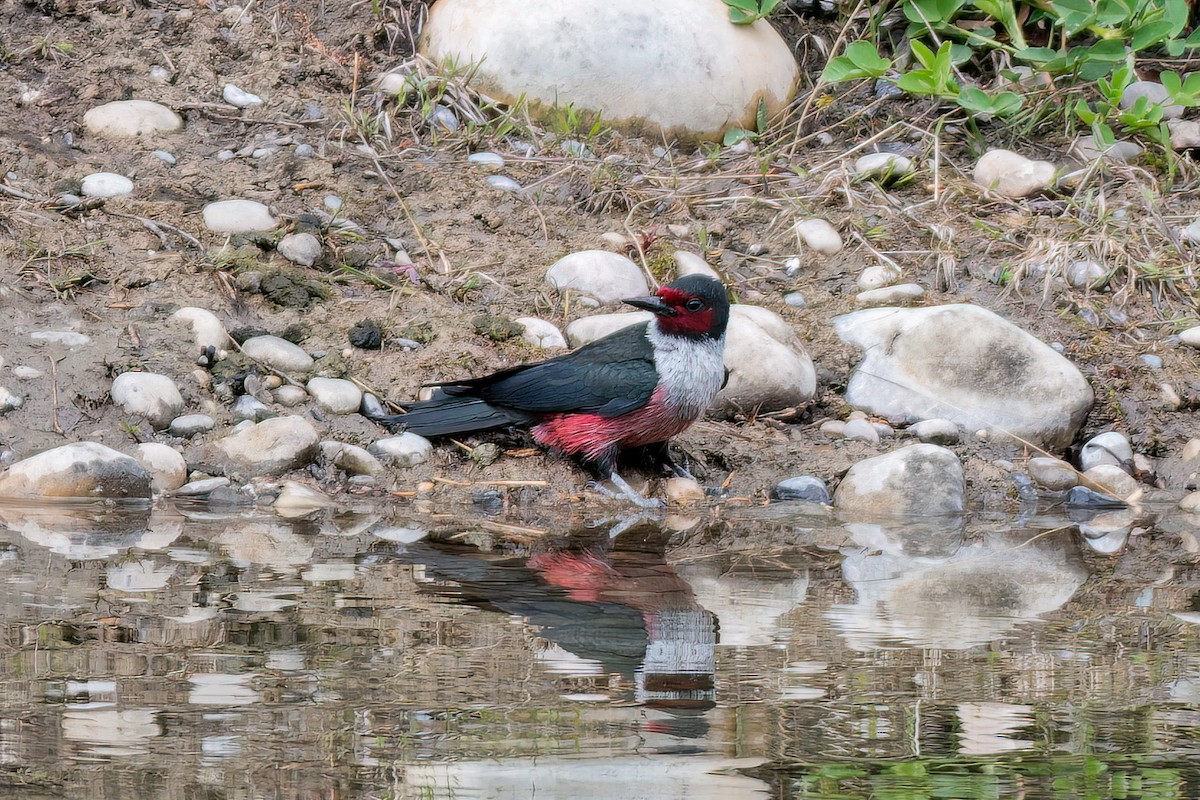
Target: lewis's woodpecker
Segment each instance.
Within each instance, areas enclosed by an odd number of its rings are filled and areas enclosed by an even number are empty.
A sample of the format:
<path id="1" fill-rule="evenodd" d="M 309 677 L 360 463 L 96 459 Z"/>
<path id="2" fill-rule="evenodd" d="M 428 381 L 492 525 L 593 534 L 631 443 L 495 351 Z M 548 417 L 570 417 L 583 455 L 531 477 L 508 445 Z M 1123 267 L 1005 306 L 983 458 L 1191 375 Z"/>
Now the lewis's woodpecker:
<path id="1" fill-rule="evenodd" d="M 373 418 L 390 429 L 403 430 L 430 437 L 472 433 L 513 426 L 528 427 L 536 442 L 556 453 L 576 457 L 608 479 L 627 498 L 640 505 L 659 505 L 639 495 L 616 471 L 618 453 L 626 448 L 657 446 L 662 461 L 680 475 L 688 474 L 668 458 L 666 440 L 688 428 L 703 414 L 725 382 L 723 355 L 729 312 L 727 293 L 719 281 L 704 275 L 688 275 L 660 288 L 654 295 L 623 301 L 655 314 L 648 322 L 629 326 L 560 357 L 506 369 L 484 377 L 438 384 L 440 391 L 432 400 L 410 404 L 407 413 Z"/>

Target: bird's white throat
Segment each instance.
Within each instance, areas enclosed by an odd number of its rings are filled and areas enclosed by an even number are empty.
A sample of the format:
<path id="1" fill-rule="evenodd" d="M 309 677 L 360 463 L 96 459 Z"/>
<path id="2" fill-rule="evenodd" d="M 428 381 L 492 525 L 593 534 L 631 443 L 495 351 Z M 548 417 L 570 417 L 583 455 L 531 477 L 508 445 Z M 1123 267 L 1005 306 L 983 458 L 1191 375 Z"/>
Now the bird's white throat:
<path id="1" fill-rule="evenodd" d="M 691 338 L 666 334 L 659 330 L 656 320 L 650 320 L 647 336 L 653 348 L 660 385 L 666 392 L 666 404 L 682 417 L 694 419 L 702 415 L 719 392 L 725 377 L 723 354 L 725 343 L 724 335 L 717 339 L 707 337 Z"/>

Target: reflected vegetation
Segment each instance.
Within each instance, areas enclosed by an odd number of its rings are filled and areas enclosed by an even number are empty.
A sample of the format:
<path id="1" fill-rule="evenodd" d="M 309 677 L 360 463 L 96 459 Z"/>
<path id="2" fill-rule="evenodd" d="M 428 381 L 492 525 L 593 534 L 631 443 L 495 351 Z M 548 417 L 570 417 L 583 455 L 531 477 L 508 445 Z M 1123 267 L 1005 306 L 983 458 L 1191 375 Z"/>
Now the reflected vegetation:
<path id="1" fill-rule="evenodd" d="M 1017 520 L 978 518 L 881 525 L 843 524 L 823 510 L 783 504 L 759 509 L 727 509 L 721 518 L 652 517 L 576 522 L 354 511 L 281 519 L 258 509 L 73 507 L 0 507 L 0 569 L 5 617 L 0 756 L 3 797 L 154 798 L 691 798 L 1200 798 L 1200 580 L 1193 524 L 1175 513 L 1075 518 L 1036 508 Z"/>

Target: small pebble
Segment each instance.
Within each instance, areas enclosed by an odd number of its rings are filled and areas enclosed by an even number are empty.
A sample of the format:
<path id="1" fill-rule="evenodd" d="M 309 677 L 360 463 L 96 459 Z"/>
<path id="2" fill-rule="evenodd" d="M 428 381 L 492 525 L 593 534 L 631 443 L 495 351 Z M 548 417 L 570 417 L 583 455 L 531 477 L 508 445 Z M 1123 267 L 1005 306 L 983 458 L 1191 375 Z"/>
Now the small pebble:
<path id="1" fill-rule="evenodd" d="M 908 431 L 923 442 L 943 446 L 958 443 L 961 435 L 958 426 L 952 421 L 939 418 L 935 418 L 921 421 L 909 427 Z"/>
<path id="2" fill-rule="evenodd" d="M 1066 282 L 1074 289 L 1098 289 L 1103 287 L 1108 280 L 1109 272 L 1106 268 L 1094 261 L 1076 261 L 1067 268 L 1065 275 Z"/>
<path id="3" fill-rule="evenodd" d="M 1162 358 L 1156 355 L 1148 354 L 1139 355 L 1139 358 L 1145 365 L 1151 369 L 1158 370 L 1163 368 L 1163 362 Z"/>
<path id="4" fill-rule="evenodd" d="M 843 436 L 846 422 L 838 420 L 828 420 L 819 426 L 819 431 L 824 434 L 833 438 L 839 438 Z"/>
<path id="5" fill-rule="evenodd" d="M 1028 460 L 1026 467 L 1027 471 L 1034 481 L 1045 488 L 1054 491 L 1062 491 L 1075 487 L 1078 483 L 1078 474 L 1070 465 L 1060 459 L 1048 457 L 1035 457 Z"/>
<path id="6" fill-rule="evenodd" d="M 308 396 L 306 391 L 302 388 L 298 386 L 286 385 L 273 390 L 273 395 L 275 402 L 282 406 L 290 408 L 300 404 L 306 400 Z"/>
<path id="7" fill-rule="evenodd" d="M 855 163 L 854 173 L 859 177 L 884 183 L 889 183 L 908 176 L 915 170 L 911 159 L 892 153 L 871 153 L 858 158 Z"/>
<path id="8" fill-rule="evenodd" d="M 228 83 L 223 88 L 222 95 L 225 101 L 239 108 L 244 108 L 258 106 L 262 105 L 264 101 L 261 97 L 241 89 L 232 83 Z"/>
<path id="9" fill-rule="evenodd" d="M 993 149 L 984 154 L 977 163 L 973 175 L 975 183 L 1002 196 L 1014 198 L 1025 197 L 1047 189 L 1053 184 L 1056 173 L 1056 167 L 1050 162 L 1031 160 L 1012 151 L 1001 149 Z"/>
<path id="10" fill-rule="evenodd" d="M 289 261 L 302 266 L 312 266 L 322 256 L 322 246 L 320 241 L 313 233 L 303 232 L 290 234 L 282 238 L 276 247 L 277 252 Z"/>
<path id="11" fill-rule="evenodd" d="M 174 495 L 180 497 L 202 497 L 210 494 L 216 490 L 230 486 L 230 480 L 225 477 L 214 477 L 194 481 L 187 483 L 175 490 Z"/>
<path id="12" fill-rule="evenodd" d="M 309 371 L 312 367 L 314 362 L 312 357 L 297 345 L 279 337 L 267 335 L 253 337 L 243 342 L 242 349 L 249 358 L 284 373 Z"/>
<path id="13" fill-rule="evenodd" d="M 772 500 L 785 501 L 803 501 L 828 505 L 832 500 L 826 483 L 819 478 L 811 476 L 798 476 L 786 479 L 777 484 L 771 491 Z"/>
<path id="14" fill-rule="evenodd" d="M 803 295 L 799 292 L 792 292 L 784 295 L 783 300 L 788 306 L 796 308 L 802 308 L 806 306 L 806 301 Z"/>
<path id="15" fill-rule="evenodd" d="M 83 195 L 87 197 L 104 198 L 109 198 L 127 195 L 133 192 L 134 186 L 132 181 L 126 177 L 115 173 L 101 172 L 90 174 L 82 179 L 81 188 Z"/>
<path id="16" fill-rule="evenodd" d="M 668 479 L 664 491 L 667 501 L 673 505 L 685 505 L 702 501 L 706 498 L 705 489 L 694 479 L 675 476 Z"/>
<path id="17" fill-rule="evenodd" d="M 69 331 L 38 331 L 30 334 L 31 340 L 36 343 L 61 345 L 73 349 L 84 346 L 90 343 L 90 337 L 80 333 Z"/>
<path id="18" fill-rule="evenodd" d="M 429 120 L 431 127 L 438 129 L 446 133 L 453 133 L 459 128 L 459 121 L 455 113 L 445 106 L 439 104 L 435 106 L 429 116 Z"/>
<path id="19" fill-rule="evenodd" d="M 162 161 L 168 165 L 175 165 L 177 161 L 176 157 L 169 152 L 162 150 L 156 150 L 151 153 L 152 156 Z"/>
<path id="20" fill-rule="evenodd" d="M 858 294 L 855 299 L 858 304 L 869 307 L 904 305 L 922 298 L 925 294 L 925 289 L 918 284 L 909 283 L 891 286 L 865 291 Z"/>
<path id="21" fill-rule="evenodd" d="M 198 434 L 209 431 L 215 428 L 216 422 L 211 416 L 199 414 L 193 414 L 177 417 L 171 421 L 168 429 L 171 435 L 183 438 L 190 438 Z"/>
<path id="22" fill-rule="evenodd" d="M 890 265 L 879 265 L 865 268 L 856 280 L 856 284 L 860 290 L 867 291 L 885 287 L 895 284 L 900 277 L 900 270 Z"/>
<path id="23" fill-rule="evenodd" d="M 24 404 L 24 399 L 4 387 L 0 387 L 0 414 L 6 413 L 21 408 Z"/>
<path id="24" fill-rule="evenodd" d="M 402 468 L 408 468 L 416 466 L 428 460 L 432 453 L 432 442 L 416 434 L 406 432 L 395 436 L 378 439 L 367 448 L 370 453 L 386 463 Z"/>
<path id="25" fill-rule="evenodd" d="M 501 191 L 514 193 L 519 192 L 522 188 L 521 184 L 515 180 L 506 176 L 498 175 L 491 175 L 486 178 L 486 183 L 493 188 Z"/>
<path id="26" fill-rule="evenodd" d="M 878 444 L 880 441 L 880 436 L 878 432 L 868 420 L 864 419 L 852 419 L 846 423 L 843 429 L 842 434 L 845 439 L 851 440 L 864 441 L 873 444 Z"/>
<path id="27" fill-rule="evenodd" d="M 799 221 L 793 228 L 801 241 L 809 248 L 824 255 L 832 255 L 841 251 L 844 246 L 842 238 L 837 230 L 827 220 L 816 218 Z"/>
<path id="28" fill-rule="evenodd" d="M 270 408 L 256 398 L 250 395 L 240 395 L 232 407 L 232 415 L 236 420 L 256 422 L 264 420 L 274 416 Z"/>
<path id="29" fill-rule="evenodd" d="M 20 380 L 34 380 L 42 377 L 44 373 L 34 368 L 23 365 L 13 367 L 12 371 L 14 376 Z"/>
<path id="30" fill-rule="evenodd" d="M 295 146 L 294 153 L 296 157 L 305 159 L 313 157 L 315 154 L 315 150 L 311 145 L 304 143 Z"/>
<path id="31" fill-rule="evenodd" d="M 500 155 L 489 152 L 482 152 L 469 155 L 467 159 L 468 163 L 477 166 L 489 169 L 502 169 L 505 165 L 505 160 Z"/>
<path id="32" fill-rule="evenodd" d="M 309 394 L 318 405 L 333 414 L 343 415 L 357 412 L 362 402 L 362 390 L 351 381 L 340 379 L 317 377 L 308 381 L 306 388 Z"/>

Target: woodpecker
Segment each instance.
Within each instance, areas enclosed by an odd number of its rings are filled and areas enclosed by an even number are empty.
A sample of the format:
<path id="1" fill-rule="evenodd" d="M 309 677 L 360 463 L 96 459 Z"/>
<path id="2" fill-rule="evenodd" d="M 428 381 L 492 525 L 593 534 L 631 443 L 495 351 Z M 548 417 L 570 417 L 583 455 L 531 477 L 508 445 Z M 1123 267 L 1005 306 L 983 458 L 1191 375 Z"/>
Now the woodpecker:
<path id="1" fill-rule="evenodd" d="M 481 432 L 513 426 L 528 428 L 536 442 L 555 453 L 577 458 L 613 484 L 622 496 L 643 507 L 661 505 L 640 495 L 617 473 L 617 456 L 624 449 L 653 446 L 660 460 L 679 476 L 688 474 L 669 458 L 666 441 L 690 427 L 705 412 L 727 379 L 723 356 L 730 307 L 725 289 L 717 279 L 701 275 L 688 275 L 660 288 L 654 295 L 623 300 L 627 304 L 654 313 L 651 320 L 622 329 L 563 356 L 506 369 L 484 377 L 429 385 L 440 387 L 434 399 L 410 404 L 405 414 L 371 417 L 386 427 L 432 437 Z"/>

